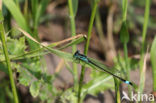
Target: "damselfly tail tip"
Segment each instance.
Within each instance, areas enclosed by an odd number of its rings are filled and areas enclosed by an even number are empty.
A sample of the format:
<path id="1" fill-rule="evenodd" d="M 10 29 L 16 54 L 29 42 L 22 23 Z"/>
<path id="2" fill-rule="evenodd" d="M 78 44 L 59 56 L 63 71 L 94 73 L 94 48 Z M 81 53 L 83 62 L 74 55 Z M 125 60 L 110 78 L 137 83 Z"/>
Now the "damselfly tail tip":
<path id="1" fill-rule="evenodd" d="M 125 83 L 133 86 L 133 84 L 129 81 L 125 81 Z"/>

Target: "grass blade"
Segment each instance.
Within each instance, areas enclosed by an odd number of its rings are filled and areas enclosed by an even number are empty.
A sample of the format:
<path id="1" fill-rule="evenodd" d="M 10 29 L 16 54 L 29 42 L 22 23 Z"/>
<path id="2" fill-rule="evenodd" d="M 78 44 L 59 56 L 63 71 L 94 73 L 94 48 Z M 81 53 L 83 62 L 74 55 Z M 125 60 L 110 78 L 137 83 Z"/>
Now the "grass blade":
<path id="1" fill-rule="evenodd" d="M 153 80 L 153 91 L 156 91 L 156 62 L 155 64 L 156 60 L 156 35 L 155 38 L 153 41 L 151 49 L 150 56 L 152 66 Z"/>
<path id="2" fill-rule="evenodd" d="M 34 8 L 36 8 L 37 9 L 35 15 L 36 13 L 35 18 L 34 25 L 35 29 L 38 27 L 39 19 L 41 15 L 42 15 L 46 8 L 50 0 L 42 0 L 40 4 L 39 4 L 37 8 L 36 7 L 37 4 L 36 3 Z M 34 0 L 32 0 L 32 1 L 33 1 Z M 36 2 L 37 2 L 37 1 L 36 0 Z M 35 11 L 34 10 L 34 12 L 35 12 Z"/>
<path id="3" fill-rule="evenodd" d="M 145 46 L 145 42 L 147 30 L 149 18 L 150 7 L 150 3 L 151 1 L 150 0 L 146 0 L 145 5 L 145 6 L 144 21 L 142 35 L 142 43 L 141 52 L 140 67 L 140 74 L 144 74 L 143 67 L 144 69 L 144 54 L 145 50 L 144 52 Z M 145 77 L 143 76 L 145 75 L 140 75 L 140 79 L 139 90 L 138 91 L 141 95 L 143 93 L 144 87 L 144 78 L 142 78 L 142 76 Z M 139 99 L 140 101 L 140 98 Z"/>
<path id="4" fill-rule="evenodd" d="M 10 12 L 14 18 L 17 23 L 20 27 L 21 28 L 31 34 L 31 36 L 35 37 L 34 36 L 33 34 L 32 34 L 30 29 L 27 23 L 20 10 L 16 4 L 15 4 L 13 0 L 3 0 L 3 2 Z M 32 41 L 28 39 L 28 42 L 30 46 L 31 50 L 33 50 L 39 47 L 38 46 L 38 45 L 33 43 Z"/>
<path id="5" fill-rule="evenodd" d="M 78 0 L 72 0 L 72 4 L 74 17 L 75 17 L 77 12 L 78 6 Z"/>
<path id="6" fill-rule="evenodd" d="M 9 10 L 16 21 L 19 26 L 24 30 L 30 33 L 30 30 L 21 12 L 17 6 L 14 2 L 13 0 L 3 0 L 3 2 L 5 5 Z"/>
<path id="7" fill-rule="evenodd" d="M 35 22 L 35 16 L 37 11 L 38 5 L 38 0 L 31 0 L 31 6 L 33 19 Z"/>

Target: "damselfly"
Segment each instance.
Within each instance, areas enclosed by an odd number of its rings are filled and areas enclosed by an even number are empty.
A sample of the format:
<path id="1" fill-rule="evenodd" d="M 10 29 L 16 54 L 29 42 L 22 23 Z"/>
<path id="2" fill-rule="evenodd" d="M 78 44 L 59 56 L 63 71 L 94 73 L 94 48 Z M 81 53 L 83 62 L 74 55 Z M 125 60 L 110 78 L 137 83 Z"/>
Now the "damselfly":
<path id="1" fill-rule="evenodd" d="M 132 82 L 126 80 L 120 77 L 105 69 L 95 63 L 86 56 L 82 54 L 78 51 L 77 50 L 73 56 L 74 58 L 82 61 L 86 63 L 91 64 L 101 69 L 114 77 L 117 78 L 125 83 L 133 86 Z"/>

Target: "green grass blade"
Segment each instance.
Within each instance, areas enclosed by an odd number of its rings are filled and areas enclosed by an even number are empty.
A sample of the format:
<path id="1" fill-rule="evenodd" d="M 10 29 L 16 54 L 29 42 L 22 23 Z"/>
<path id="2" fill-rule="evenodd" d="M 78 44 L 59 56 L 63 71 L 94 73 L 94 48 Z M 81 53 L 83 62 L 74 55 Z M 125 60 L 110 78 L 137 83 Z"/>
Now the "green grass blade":
<path id="1" fill-rule="evenodd" d="M 42 0 L 38 6 L 35 14 L 36 14 L 35 17 L 34 25 L 35 29 L 38 27 L 39 21 L 40 16 L 43 14 L 50 0 Z M 35 7 L 36 9 L 36 5 L 35 3 Z M 34 0 L 32 0 L 32 1 L 33 1 Z"/>
<path id="2" fill-rule="evenodd" d="M 30 30 L 21 12 L 17 6 L 14 2 L 13 0 L 3 0 L 3 2 L 5 5 L 7 7 L 14 18 L 19 26 L 24 30 L 30 33 Z"/>
<path id="3" fill-rule="evenodd" d="M 35 22 L 35 17 L 38 7 L 38 0 L 31 0 L 31 7 L 33 19 Z"/>
<path id="4" fill-rule="evenodd" d="M 78 0 L 72 0 L 72 4 L 74 17 L 76 16 L 78 7 Z"/>
<path id="5" fill-rule="evenodd" d="M 153 80 L 153 90 L 156 91 L 156 62 L 155 64 L 156 60 L 156 35 L 155 38 L 153 41 L 151 49 L 150 56 L 152 66 Z"/>
<path id="6" fill-rule="evenodd" d="M 31 36 L 33 36 L 34 38 L 34 36 L 31 32 L 29 27 L 27 23 L 20 10 L 16 4 L 15 4 L 13 0 L 3 0 L 3 2 L 10 12 L 14 18 L 17 23 L 20 27 L 21 28 L 31 34 Z M 28 42 L 30 46 L 31 50 L 33 50 L 39 47 L 38 46 L 38 45 L 33 43 L 31 43 L 33 42 L 28 39 Z"/>
<path id="7" fill-rule="evenodd" d="M 141 77 L 145 77 L 144 74 L 146 73 L 142 73 L 145 71 L 143 71 L 144 63 L 144 58 L 145 54 L 144 56 L 145 52 L 144 54 L 145 50 L 144 51 L 145 47 L 145 42 L 147 30 L 149 18 L 150 8 L 150 3 L 151 1 L 150 0 L 146 0 L 145 2 L 145 6 L 144 21 L 142 35 L 142 43 L 141 52 L 140 67 L 140 74 L 143 74 L 141 75 L 140 76 L 140 82 L 138 92 L 142 94 L 144 90 L 144 86 L 145 82 L 144 78 Z"/>

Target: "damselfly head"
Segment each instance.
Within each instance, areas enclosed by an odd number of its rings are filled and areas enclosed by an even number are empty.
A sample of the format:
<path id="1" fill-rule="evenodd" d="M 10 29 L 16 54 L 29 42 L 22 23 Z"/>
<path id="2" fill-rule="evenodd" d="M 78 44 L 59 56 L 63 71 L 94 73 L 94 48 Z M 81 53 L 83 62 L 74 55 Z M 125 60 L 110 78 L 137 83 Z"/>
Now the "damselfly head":
<path id="1" fill-rule="evenodd" d="M 79 55 L 80 53 L 80 51 L 78 50 L 74 53 L 74 57 Z"/>
<path id="2" fill-rule="evenodd" d="M 80 51 L 78 50 L 74 53 L 76 54 L 80 54 Z"/>

